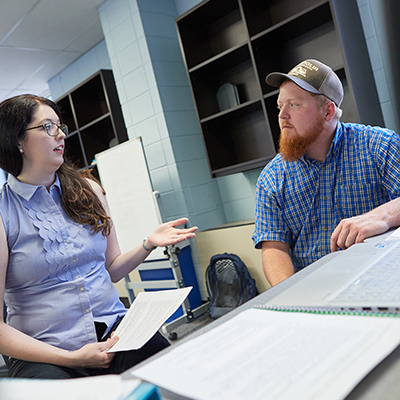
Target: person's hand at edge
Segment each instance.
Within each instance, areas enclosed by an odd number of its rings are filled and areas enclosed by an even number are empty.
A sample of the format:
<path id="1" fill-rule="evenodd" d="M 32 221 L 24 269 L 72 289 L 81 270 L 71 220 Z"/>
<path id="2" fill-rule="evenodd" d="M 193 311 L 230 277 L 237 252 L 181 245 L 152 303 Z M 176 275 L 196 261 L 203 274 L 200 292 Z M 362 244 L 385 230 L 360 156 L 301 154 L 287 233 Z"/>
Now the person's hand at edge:
<path id="1" fill-rule="evenodd" d="M 153 232 L 146 240 L 146 247 L 152 249 L 158 247 L 162 247 L 170 245 L 174 245 L 179 243 L 186 239 L 190 238 L 195 237 L 195 231 L 199 228 L 196 226 L 189 228 L 182 228 L 180 229 L 176 227 L 184 224 L 189 220 L 186 218 L 181 218 L 176 220 L 164 223 L 158 226 Z"/>

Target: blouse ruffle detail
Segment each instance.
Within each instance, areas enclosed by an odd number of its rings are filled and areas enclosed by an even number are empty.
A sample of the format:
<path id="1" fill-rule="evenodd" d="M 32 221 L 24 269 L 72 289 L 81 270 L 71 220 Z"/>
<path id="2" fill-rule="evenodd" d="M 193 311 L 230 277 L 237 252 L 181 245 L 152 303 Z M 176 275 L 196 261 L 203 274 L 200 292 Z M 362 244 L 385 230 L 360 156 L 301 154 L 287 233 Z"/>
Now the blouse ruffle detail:
<path id="1" fill-rule="evenodd" d="M 40 201 L 41 196 L 34 196 L 28 201 L 23 201 L 24 205 L 28 211 L 29 216 L 44 242 L 43 246 L 46 253 L 45 257 L 48 264 L 49 274 L 49 278 L 56 277 L 62 281 L 72 281 L 76 275 L 85 275 L 97 265 L 89 261 L 96 258 L 93 240 L 93 235 L 89 231 L 90 227 L 77 224 L 70 220 L 69 228 L 67 233 L 68 237 L 63 238 L 63 226 L 60 226 L 59 221 L 48 210 L 48 204 L 44 201 Z M 59 211 L 58 215 L 62 220 L 63 225 L 65 216 L 63 216 Z M 79 266 L 79 271 L 73 271 Z"/>

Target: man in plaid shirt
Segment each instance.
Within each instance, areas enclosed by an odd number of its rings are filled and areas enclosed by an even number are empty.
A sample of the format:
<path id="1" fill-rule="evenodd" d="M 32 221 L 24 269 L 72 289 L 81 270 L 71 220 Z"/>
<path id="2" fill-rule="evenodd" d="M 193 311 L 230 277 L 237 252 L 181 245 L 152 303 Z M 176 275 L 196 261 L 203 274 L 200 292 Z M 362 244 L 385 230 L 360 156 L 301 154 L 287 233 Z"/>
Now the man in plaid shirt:
<path id="1" fill-rule="evenodd" d="M 384 232 L 392 227 L 400 225 L 400 176 L 400 138 L 395 132 L 382 128 L 339 122 L 342 112 L 339 108 L 343 98 L 343 88 L 339 79 L 330 67 L 316 60 L 305 60 L 286 74 L 274 72 L 266 78 L 267 84 L 281 88 L 278 99 L 279 119 L 281 131 L 279 154 L 264 168 L 257 182 L 255 228 L 253 239 L 256 248 L 262 248 L 263 267 L 267 280 L 273 286 L 330 252 L 349 247 L 353 244 L 362 242 L 365 238 Z"/>

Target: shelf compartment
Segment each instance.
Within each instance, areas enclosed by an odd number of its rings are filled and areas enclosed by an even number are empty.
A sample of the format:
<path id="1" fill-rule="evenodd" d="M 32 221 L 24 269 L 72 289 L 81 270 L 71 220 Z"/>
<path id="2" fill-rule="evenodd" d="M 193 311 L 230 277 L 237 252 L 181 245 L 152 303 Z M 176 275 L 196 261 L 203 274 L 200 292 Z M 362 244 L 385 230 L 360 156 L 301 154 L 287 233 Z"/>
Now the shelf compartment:
<path id="1" fill-rule="evenodd" d="M 304 59 L 316 59 L 328 65 L 337 72 L 343 83 L 345 96 L 342 106 L 343 112 L 342 121 L 359 121 L 360 110 L 366 115 L 373 114 L 379 116 L 380 110 L 375 110 L 377 102 L 363 100 L 368 97 L 367 89 L 375 88 L 371 73 L 360 70 L 360 66 L 369 62 L 356 0 L 346 0 L 346 6 L 340 7 L 337 0 L 204 0 L 176 20 L 179 38 L 191 86 L 212 176 L 220 176 L 249 170 L 265 165 L 274 155 L 279 143 L 280 132 L 276 102 L 279 89 L 266 84 L 265 79 L 270 72 L 288 72 Z M 225 83 L 235 84 L 238 90 L 239 105 L 229 97 L 222 108 L 232 107 L 223 111 L 218 106 L 217 91 Z M 354 43 L 360 43 L 361 51 L 354 51 Z M 359 52 L 365 57 L 358 59 Z"/>
<path id="2" fill-rule="evenodd" d="M 71 93 L 72 101 L 74 105 L 78 126 L 83 126 L 105 114 L 110 112 L 102 83 L 100 74 L 91 79 Z"/>
<path id="3" fill-rule="evenodd" d="M 297 14 L 302 13 L 316 6 L 316 0 L 271 0 L 267 1 L 253 0 L 242 0 L 242 4 L 246 21 L 248 26 L 249 36 L 251 37 L 284 21 L 291 18 Z M 321 0 L 319 3 L 323 3 Z"/>
<path id="4" fill-rule="evenodd" d="M 115 137 L 113 125 L 110 117 L 106 117 L 95 123 L 80 131 L 83 146 L 86 156 L 88 164 L 91 164 L 94 159 L 96 154 L 110 148 L 112 144 L 111 140 L 115 139 Z"/>
<path id="5" fill-rule="evenodd" d="M 69 132 L 73 132 L 77 130 L 77 127 L 73 116 L 73 112 L 70 99 L 69 100 L 69 96 L 66 96 L 66 97 L 60 100 L 57 104 L 60 110 L 62 122 L 68 126 Z"/>
<path id="6" fill-rule="evenodd" d="M 247 35 L 244 23 L 239 9 L 238 0 L 222 0 L 216 7 L 215 2 L 203 2 L 195 13 L 186 13 L 176 21 L 182 49 L 185 55 L 187 68 L 190 69 L 203 62 L 247 40 Z"/>
<path id="7" fill-rule="evenodd" d="M 243 166 L 248 165 L 248 169 L 259 167 L 257 160 L 265 160 L 270 159 L 276 154 L 274 145 L 269 132 L 269 127 L 266 121 L 264 112 L 260 100 L 247 106 L 202 123 L 203 136 L 208 153 L 208 159 L 211 171 L 214 177 L 228 174 L 240 164 Z"/>
<path id="8" fill-rule="evenodd" d="M 265 105 L 270 126 L 272 136 L 275 147 L 278 152 L 279 149 L 280 126 L 279 123 L 279 111 L 277 107 L 277 101 L 279 92 L 277 89 L 274 93 L 265 98 Z"/>
<path id="9" fill-rule="evenodd" d="M 79 136 L 79 132 L 69 136 L 65 139 L 65 156 L 76 168 L 80 169 L 86 166 L 87 162 L 85 157 L 81 149 L 81 144 Z"/>
<path id="10" fill-rule="evenodd" d="M 264 80 L 269 73 L 277 71 L 282 72 L 287 72 L 300 62 L 308 58 L 316 59 L 329 65 L 333 68 L 343 64 L 338 37 L 336 31 L 329 3 L 324 3 L 305 13 L 296 16 L 285 23 L 265 32 L 253 40 L 252 44 L 262 91 L 265 94 L 274 91 L 276 88 L 269 86 Z M 268 53 L 274 57 L 267 57 Z"/>
<path id="11" fill-rule="evenodd" d="M 260 100 L 261 96 L 254 69 L 250 56 L 248 45 L 247 44 L 208 64 L 190 73 L 190 80 L 200 120 L 221 112 L 218 104 L 217 93 L 218 89 L 225 83 L 230 83 L 236 85 L 240 104 L 253 100 Z"/>
<path id="12" fill-rule="evenodd" d="M 111 70 L 100 70 L 85 81 L 56 101 L 60 109 L 63 122 L 68 125 L 70 135 L 66 140 L 66 157 L 69 157 L 76 165 L 80 169 L 89 167 L 95 153 L 109 148 L 109 143 L 112 139 L 114 143 L 121 143 L 128 140 L 126 129 L 115 85 L 113 74 Z M 93 139 L 88 137 L 89 134 L 93 135 Z M 94 127 L 100 127 L 99 132 Z M 106 123 L 100 122 L 107 119 Z M 91 148 L 92 143 L 95 145 Z M 104 129 L 101 128 L 107 125 Z"/>
<path id="13" fill-rule="evenodd" d="M 342 83 L 344 91 L 344 98 L 342 103 L 340 107 L 343 111 L 342 117 L 340 118 L 341 122 L 353 122 L 351 123 L 360 122 L 359 117 L 354 97 L 350 94 L 350 90 L 349 83 L 347 77 L 345 73 L 345 69 L 342 67 L 335 71 Z"/>

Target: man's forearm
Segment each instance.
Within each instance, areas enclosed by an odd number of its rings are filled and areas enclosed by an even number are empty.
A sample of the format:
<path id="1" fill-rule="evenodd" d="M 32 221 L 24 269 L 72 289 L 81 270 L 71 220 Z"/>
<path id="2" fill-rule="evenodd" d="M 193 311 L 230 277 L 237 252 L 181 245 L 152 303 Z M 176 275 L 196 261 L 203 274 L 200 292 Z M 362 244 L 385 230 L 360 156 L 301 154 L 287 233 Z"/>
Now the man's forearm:
<path id="1" fill-rule="evenodd" d="M 284 243 L 278 242 L 263 242 L 262 251 L 263 270 L 266 278 L 272 287 L 294 274 L 294 267 L 291 258 L 289 254 L 289 246 Z"/>

